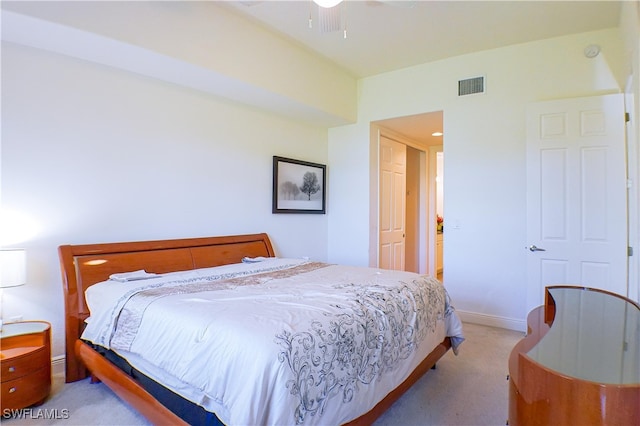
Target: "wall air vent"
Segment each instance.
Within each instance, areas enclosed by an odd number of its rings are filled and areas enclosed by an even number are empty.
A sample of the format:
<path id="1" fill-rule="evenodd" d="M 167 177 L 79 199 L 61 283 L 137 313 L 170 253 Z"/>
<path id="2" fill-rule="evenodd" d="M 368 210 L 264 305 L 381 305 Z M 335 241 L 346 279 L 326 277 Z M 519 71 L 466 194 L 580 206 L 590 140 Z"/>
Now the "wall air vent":
<path id="1" fill-rule="evenodd" d="M 480 76 L 466 79 L 458 81 L 458 96 L 463 96 L 473 94 L 484 93 L 485 91 L 484 76 Z"/>

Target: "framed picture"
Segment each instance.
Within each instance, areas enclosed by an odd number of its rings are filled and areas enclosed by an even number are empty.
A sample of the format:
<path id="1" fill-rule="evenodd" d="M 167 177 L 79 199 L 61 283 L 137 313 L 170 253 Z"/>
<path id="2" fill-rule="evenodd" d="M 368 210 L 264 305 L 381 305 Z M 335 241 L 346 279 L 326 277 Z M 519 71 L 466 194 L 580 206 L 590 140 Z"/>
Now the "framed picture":
<path id="1" fill-rule="evenodd" d="M 273 156 L 273 198 L 272 213 L 298 213 L 325 214 L 326 180 L 326 165 L 313 163 L 275 156 Z"/>

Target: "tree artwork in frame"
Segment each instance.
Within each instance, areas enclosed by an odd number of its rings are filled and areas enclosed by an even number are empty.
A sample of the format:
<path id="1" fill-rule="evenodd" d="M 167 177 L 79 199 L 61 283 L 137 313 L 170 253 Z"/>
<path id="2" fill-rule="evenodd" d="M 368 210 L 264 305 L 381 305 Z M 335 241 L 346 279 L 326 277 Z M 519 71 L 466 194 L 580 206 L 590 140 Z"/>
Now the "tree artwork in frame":
<path id="1" fill-rule="evenodd" d="M 298 213 L 325 214 L 326 180 L 326 165 L 273 156 L 273 200 L 272 213 Z"/>

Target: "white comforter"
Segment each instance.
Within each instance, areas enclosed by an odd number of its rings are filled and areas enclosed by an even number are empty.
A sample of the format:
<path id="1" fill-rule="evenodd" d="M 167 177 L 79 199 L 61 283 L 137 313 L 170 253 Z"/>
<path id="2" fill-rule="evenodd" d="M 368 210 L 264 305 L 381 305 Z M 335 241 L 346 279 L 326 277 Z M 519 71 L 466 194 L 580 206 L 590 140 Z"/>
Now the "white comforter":
<path id="1" fill-rule="evenodd" d="M 91 313 L 83 338 L 118 352 L 135 367 L 191 401 L 215 413 L 223 423 L 233 425 L 343 424 L 367 412 L 408 376 L 418 364 L 446 335 L 455 336 L 455 346 L 463 340 L 461 326 L 442 285 L 433 278 L 405 272 L 323 264 L 294 259 L 272 259 L 257 263 L 232 265 L 164 275 L 144 280 L 125 282 L 107 281 L 90 287 L 85 294 Z"/>

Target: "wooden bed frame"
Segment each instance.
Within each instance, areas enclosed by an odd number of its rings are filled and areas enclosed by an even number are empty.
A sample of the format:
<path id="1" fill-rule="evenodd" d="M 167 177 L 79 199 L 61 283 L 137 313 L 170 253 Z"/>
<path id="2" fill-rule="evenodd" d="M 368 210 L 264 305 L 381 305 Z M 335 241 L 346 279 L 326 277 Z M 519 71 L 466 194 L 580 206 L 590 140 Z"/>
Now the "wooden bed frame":
<path id="1" fill-rule="evenodd" d="M 136 381 L 118 368 L 80 339 L 89 312 L 84 297 L 84 292 L 89 286 L 108 279 L 111 274 L 144 269 L 148 272 L 160 273 L 209 267 L 241 262 L 242 257 L 276 256 L 267 234 L 258 234 L 169 240 L 78 245 L 64 245 L 59 247 L 59 253 L 62 275 L 65 305 L 66 367 L 66 383 L 86 378 L 89 372 L 94 380 L 102 381 L 121 398 L 126 401 L 155 425 L 187 425 L 184 421 L 159 402 Z M 443 356 L 452 347 L 448 336 L 426 357 L 407 379 L 381 401 L 369 412 L 349 423 L 349 425 L 359 425 L 370 424 L 386 410 Z"/>

